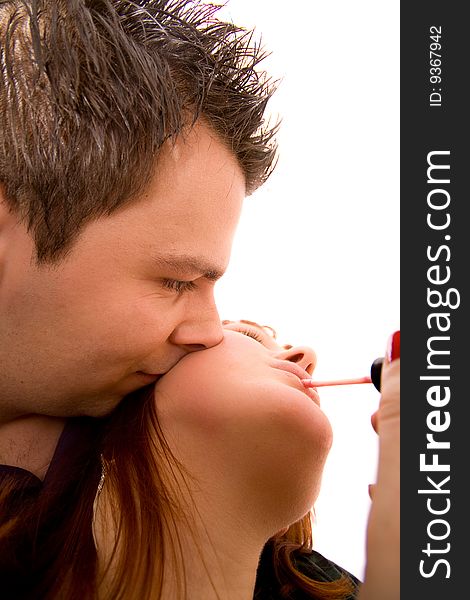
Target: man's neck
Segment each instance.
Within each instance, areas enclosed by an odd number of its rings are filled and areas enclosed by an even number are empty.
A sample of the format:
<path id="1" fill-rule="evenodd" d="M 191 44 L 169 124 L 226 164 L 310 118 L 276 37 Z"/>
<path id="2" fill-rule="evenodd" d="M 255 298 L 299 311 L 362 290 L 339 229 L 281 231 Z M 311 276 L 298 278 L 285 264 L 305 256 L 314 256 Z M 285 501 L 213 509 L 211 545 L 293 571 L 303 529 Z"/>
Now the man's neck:
<path id="1" fill-rule="evenodd" d="M 65 424 L 65 420 L 61 418 L 56 418 L 37 415 L 28 415 L 0 424 L 0 464 L 18 467 L 31 472 L 42 480 L 46 473 L 55 451 L 59 439 Z"/>

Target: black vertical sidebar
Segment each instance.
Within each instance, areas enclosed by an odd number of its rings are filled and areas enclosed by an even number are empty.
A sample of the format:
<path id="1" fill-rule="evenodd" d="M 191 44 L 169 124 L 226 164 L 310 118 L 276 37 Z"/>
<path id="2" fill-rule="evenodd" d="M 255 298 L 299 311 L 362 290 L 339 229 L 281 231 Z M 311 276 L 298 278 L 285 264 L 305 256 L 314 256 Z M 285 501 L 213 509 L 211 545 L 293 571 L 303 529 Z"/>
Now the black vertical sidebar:
<path id="1" fill-rule="evenodd" d="M 464 14 L 465 3 L 429 1 L 400 2 L 400 119 L 401 312 L 401 600 L 427 600 L 470 597 L 469 577 L 470 507 L 470 421 L 467 416 L 470 396 L 465 378 L 470 372 L 469 309 L 470 249 L 469 187 L 470 169 L 470 108 L 468 88 L 470 26 Z"/>

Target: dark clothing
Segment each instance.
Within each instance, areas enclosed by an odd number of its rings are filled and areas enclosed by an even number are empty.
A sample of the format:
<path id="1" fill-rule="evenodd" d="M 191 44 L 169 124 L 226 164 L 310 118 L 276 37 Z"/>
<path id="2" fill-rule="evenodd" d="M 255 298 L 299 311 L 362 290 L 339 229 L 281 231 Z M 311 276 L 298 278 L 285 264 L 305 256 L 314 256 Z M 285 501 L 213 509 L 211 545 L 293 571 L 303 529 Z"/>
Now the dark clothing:
<path id="1" fill-rule="evenodd" d="M 0 523 L 7 523 L 11 517 L 19 517 L 20 526 L 16 535 L 7 537 L 7 542 L 2 541 L 0 549 L 0 579 L 2 587 L 1 600 L 42 600 L 50 597 L 48 591 L 54 588 L 55 583 L 49 576 L 58 557 L 69 556 L 69 562 L 75 570 L 85 569 L 89 566 L 81 561 L 74 562 L 79 547 L 89 550 L 93 546 L 92 529 L 72 538 L 68 521 L 73 517 L 80 497 L 90 487 L 96 490 L 101 473 L 99 457 L 99 445 L 101 425 L 99 420 L 82 417 L 68 420 L 60 438 L 44 480 L 21 468 L 0 465 L 0 490 L 14 488 L 0 508 Z M 85 515 L 92 524 L 92 504 Z M 22 513 L 23 509 L 30 521 Z M 76 539 L 75 544 L 69 540 Z"/>
<path id="2" fill-rule="evenodd" d="M 343 600 L 354 600 L 357 596 L 360 581 L 353 575 L 316 551 L 313 550 L 305 554 L 296 553 L 294 562 L 296 569 L 311 579 L 322 582 L 328 582 L 337 580 L 346 575 L 350 580 L 354 588 L 354 592 Z M 265 546 L 261 555 L 258 569 L 255 589 L 254 600 L 285 600 L 286 596 L 281 595 L 280 589 L 280 585 L 274 573 L 272 555 L 273 545 L 269 541 Z M 295 589 L 286 597 L 290 600 L 312 600 L 311 596 L 299 589 Z"/>
<path id="3" fill-rule="evenodd" d="M 99 442 L 102 426 L 98 420 L 84 417 L 69 419 L 60 438 L 44 482 L 24 469 L 0 464 L 0 490 L 6 482 L 14 483 L 14 492 L 2 507 L 2 517 L 10 517 L 20 513 L 21 507 L 35 502 L 39 507 L 35 514 L 36 522 L 24 528 L 22 538 L 13 540 L 11 545 L 0 548 L 0 580 L 2 584 L 2 600 L 40 600 L 49 598 L 47 590 L 53 589 L 53 584 L 46 575 L 50 571 L 55 559 L 62 550 L 64 529 L 67 529 L 67 520 L 85 488 L 97 489 L 101 473 L 99 454 Z M 344 575 L 348 575 L 355 586 L 359 584 L 358 579 L 316 551 L 296 556 L 295 562 L 298 570 L 316 581 L 333 581 Z M 279 600 L 287 598 L 280 593 L 280 586 L 274 573 L 272 558 L 272 544 L 267 543 L 261 555 L 257 574 L 254 600 Z M 89 528 L 76 543 L 76 549 L 93 543 L 91 528 L 93 507 L 89 505 Z M 293 600 L 303 600 L 310 597 L 300 590 L 295 590 L 287 597 Z M 71 555 L 71 565 L 74 561 L 73 545 L 67 544 L 68 551 Z M 89 573 L 90 565 L 83 565 L 84 571 Z M 48 547 L 48 552 L 41 551 L 42 547 Z M 46 539 L 48 543 L 43 546 L 41 541 Z M 354 595 L 344 600 L 354 600 Z M 74 569 L 82 566 L 74 564 Z"/>

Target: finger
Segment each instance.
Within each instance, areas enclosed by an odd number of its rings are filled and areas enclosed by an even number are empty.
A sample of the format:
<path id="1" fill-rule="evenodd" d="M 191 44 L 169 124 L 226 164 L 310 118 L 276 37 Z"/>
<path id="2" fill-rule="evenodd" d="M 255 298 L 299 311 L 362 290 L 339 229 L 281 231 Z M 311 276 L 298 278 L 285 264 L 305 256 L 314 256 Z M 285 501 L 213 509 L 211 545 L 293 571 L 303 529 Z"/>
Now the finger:
<path id="1" fill-rule="evenodd" d="M 375 411 L 371 416 L 371 424 L 375 432 L 378 433 L 378 411 Z"/>

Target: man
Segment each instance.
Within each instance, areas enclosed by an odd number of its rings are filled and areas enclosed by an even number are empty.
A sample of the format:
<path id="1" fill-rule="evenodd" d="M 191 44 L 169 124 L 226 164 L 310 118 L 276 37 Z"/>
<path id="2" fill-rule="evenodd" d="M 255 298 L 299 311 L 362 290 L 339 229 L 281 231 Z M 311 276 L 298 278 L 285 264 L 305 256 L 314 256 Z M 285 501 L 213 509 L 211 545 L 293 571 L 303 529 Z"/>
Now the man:
<path id="1" fill-rule="evenodd" d="M 54 533 L 65 530 L 69 511 L 76 505 L 83 485 L 98 486 L 97 455 L 102 421 L 127 394 L 153 383 L 185 354 L 218 344 L 223 335 L 213 296 L 214 283 L 226 269 L 243 199 L 267 179 L 275 156 L 274 129 L 264 128 L 263 114 L 274 87 L 256 68 L 263 54 L 250 44 L 250 34 L 214 19 L 216 8 L 188 0 L 18 1 L 0 1 L 0 567 L 3 593 L 16 598 L 42 597 L 40 588 L 51 590 L 54 558 L 65 549 Z"/>
<path id="2" fill-rule="evenodd" d="M 256 68 L 263 55 L 250 45 L 250 35 L 232 25 L 215 21 L 215 8 L 198 2 L 159 0 L 138 2 L 106 0 L 100 2 L 43 0 L 38 2 L 0 1 L 0 363 L 0 462 L 11 476 L 14 467 L 44 478 L 67 418 L 75 416 L 106 416 L 126 394 L 154 382 L 187 353 L 218 344 L 223 335 L 213 296 L 213 285 L 226 269 L 243 198 L 263 183 L 271 171 L 275 152 L 274 129 L 263 128 L 263 112 L 274 87 Z"/>

